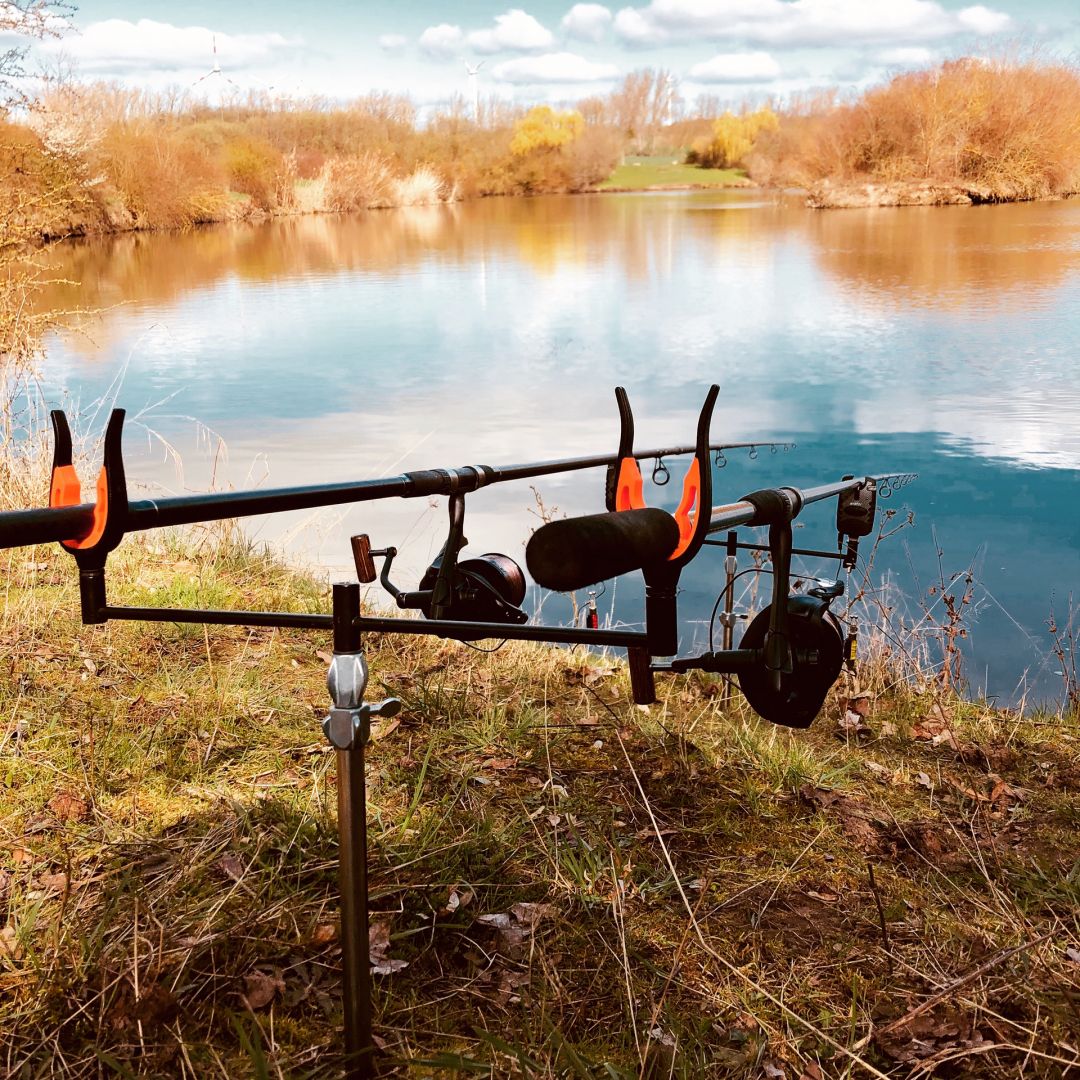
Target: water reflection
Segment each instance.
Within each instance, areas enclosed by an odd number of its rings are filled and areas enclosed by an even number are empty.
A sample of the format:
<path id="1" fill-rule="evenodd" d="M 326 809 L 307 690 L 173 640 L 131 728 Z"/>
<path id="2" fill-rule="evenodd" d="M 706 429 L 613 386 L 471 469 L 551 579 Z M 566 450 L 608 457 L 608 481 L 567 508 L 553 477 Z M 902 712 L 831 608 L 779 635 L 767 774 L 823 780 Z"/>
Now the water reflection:
<path id="1" fill-rule="evenodd" d="M 1052 301 L 1052 292 L 1080 267 L 1080 216 L 1074 203 L 1060 202 L 976 207 L 911 207 L 899 214 L 888 208 L 807 214 L 804 219 L 807 233 L 820 263 L 828 273 L 857 292 L 893 308 L 911 305 L 944 309 L 955 317 L 979 317 L 1002 307 L 1021 312 Z"/>
<path id="2" fill-rule="evenodd" d="M 201 487 L 211 476 L 193 418 L 220 434 L 230 453 L 217 482 L 248 485 L 253 465 L 272 484 L 352 478 L 440 464 L 499 463 L 614 448 L 613 385 L 630 387 L 643 445 L 688 437 L 706 384 L 722 386 L 714 430 L 734 440 L 796 437 L 801 449 L 792 458 L 736 462 L 717 478 L 724 499 L 769 482 L 811 482 L 842 470 L 915 468 L 925 479 L 904 493 L 919 514 L 920 529 L 884 557 L 903 580 L 936 575 L 938 545 L 957 569 L 978 555 L 983 584 L 973 668 L 992 692 L 1012 697 L 1025 668 L 1035 665 L 1039 691 L 1052 692 L 1053 674 L 1044 665 L 1048 600 L 1080 575 L 1076 471 L 1080 463 L 1080 295 L 1080 203 L 811 213 L 792 200 L 723 192 L 498 200 L 334 218 L 300 218 L 171 236 L 129 236 L 57 247 L 55 273 L 83 284 L 54 288 L 49 304 L 108 310 L 51 345 L 48 378 L 86 402 L 104 393 L 122 370 L 121 400 L 139 415 L 133 430 L 158 433 L 179 449 L 186 472 L 180 479 L 152 439 L 129 438 L 132 480 L 161 488 Z M 381 544 L 407 536 L 402 572 L 420 572 L 442 540 L 444 508 L 400 502 L 260 526 L 264 534 L 326 564 L 344 564 L 348 531 L 371 530 Z M 484 547 L 518 553 L 531 524 L 532 494 L 519 487 L 486 491 L 471 499 L 469 535 Z M 597 508 L 600 478 L 545 479 L 540 496 L 569 514 Z M 686 580 L 690 611 L 711 606 L 711 581 L 696 567 Z M 621 617 L 634 617 L 633 585 L 621 584 Z"/>

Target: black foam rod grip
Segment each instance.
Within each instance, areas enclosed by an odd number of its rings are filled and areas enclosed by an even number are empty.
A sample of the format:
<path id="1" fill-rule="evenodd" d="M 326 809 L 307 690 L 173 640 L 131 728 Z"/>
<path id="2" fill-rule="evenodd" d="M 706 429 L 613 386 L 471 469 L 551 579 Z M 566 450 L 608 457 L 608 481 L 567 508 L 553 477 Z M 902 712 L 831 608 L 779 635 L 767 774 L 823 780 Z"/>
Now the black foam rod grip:
<path id="1" fill-rule="evenodd" d="M 668 559 L 678 546 L 680 536 L 678 524 L 671 514 L 658 508 L 643 508 L 553 521 L 541 527 L 530 539 L 526 548 L 526 561 L 531 576 L 540 586 L 557 591 L 570 591 L 588 586 Z"/>

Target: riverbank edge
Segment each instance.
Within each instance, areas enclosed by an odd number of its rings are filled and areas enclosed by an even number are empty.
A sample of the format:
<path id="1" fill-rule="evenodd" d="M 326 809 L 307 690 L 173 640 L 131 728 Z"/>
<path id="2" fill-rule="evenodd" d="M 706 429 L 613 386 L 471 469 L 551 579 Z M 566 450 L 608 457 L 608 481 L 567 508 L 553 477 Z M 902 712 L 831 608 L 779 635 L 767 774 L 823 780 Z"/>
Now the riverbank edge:
<path id="1" fill-rule="evenodd" d="M 581 196 L 746 190 L 757 190 L 767 194 L 805 194 L 805 207 L 814 210 L 1000 205 L 1022 202 L 1061 202 L 1077 197 L 1080 191 L 1031 198 L 959 184 L 928 182 L 854 183 L 850 184 L 827 182 L 802 189 L 762 184 L 746 178 L 739 181 L 721 184 L 683 184 L 584 188 L 580 191 L 560 193 Z M 373 206 L 364 211 L 291 208 L 268 211 L 247 203 L 234 203 L 224 215 L 202 219 L 187 228 L 202 228 L 243 223 L 256 224 L 291 218 L 319 216 L 336 217 L 353 213 L 451 205 L 458 202 L 492 198 L 538 198 L 540 194 L 480 195 L 470 200 L 448 199 L 430 203 L 396 206 Z M 131 215 L 112 216 L 105 222 L 72 221 L 66 230 L 42 228 L 35 230 L 35 241 L 44 245 L 73 240 L 139 233 L 171 233 L 187 231 L 184 227 L 141 226 Z"/>
<path id="2" fill-rule="evenodd" d="M 337 217 L 354 213 L 443 206 L 489 199 L 530 199 L 554 195 L 595 195 L 661 192 L 755 189 L 761 186 L 747 178 L 728 183 L 679 184 L 583 188 L 579 191 L 520 194 L 484 194 L 469 199 L 449 198 L 426 203 L 391 205 L 381 204 L 358 210 L 329 210 L 320 208 L 290 207 L 271 210 L 261 209 L 248 201 L 232 203 L 223 215 L 202 217 L 190 226 L 144 226 L 129 212 L 107 214 L 105 220 L 95 222 L 73 218 L 61 229 L 40 226 L 34 229 L 35 240 L 44 245 L 70 240 L 140 233 L 175 233 L 197 228 L 246 223 L 259 224 L 275 220 L 314 216 Z"/>
<path id="3" fill-rule="evenodd" d="M 968 206 L 991 205 L 1021 202 L 1054 202 L 1067 200 L 1080 193 L 1073 191 L 1030 198 L 1009 187 L 993 188 L 956 182 L 923 181 L 865 182 L 842 182 L 825 180 L 807 187 L 806 206 L 811 209 L 851 209 L 926 206 Z"/>

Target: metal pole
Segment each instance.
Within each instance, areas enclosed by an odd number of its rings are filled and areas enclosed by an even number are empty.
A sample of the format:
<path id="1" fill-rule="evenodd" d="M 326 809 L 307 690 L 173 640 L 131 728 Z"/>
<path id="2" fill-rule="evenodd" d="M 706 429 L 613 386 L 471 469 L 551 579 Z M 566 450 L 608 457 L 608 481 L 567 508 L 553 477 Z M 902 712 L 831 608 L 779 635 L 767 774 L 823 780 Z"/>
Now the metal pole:
<path id="1" fill-rule="evenodd" d="M 370 1080 L 375 1075 L 373 1058 L 371 985 L 369 950 L 367 872 L 366 801 L 364 748 L 367 733 L 366 724 L 349 749 L 336 749 L 337 769 L 343 1008 L 347 1080 Z M 334 653 L 339 654 L 360 654 L 361 634 L 354 624 L 360 609 L 360 584 L 346 582 L 333 585 Z"/>
<path id="2" fill-rule="evenodd" d="M 722 641 L 724 651 L 730 651 L 733 646 L 734 604 L 734 584 L 737 567 L 737 531 L 729 531 L 727 537 L 727 550 L 725 560 L 725 574 L 726 580 L 724 609 L 722 617 L 722 626 L 723 630 Z M 732 687 L 730 679 L 723 679 L 721 700 L 726 704 L 730 701 Z"/>

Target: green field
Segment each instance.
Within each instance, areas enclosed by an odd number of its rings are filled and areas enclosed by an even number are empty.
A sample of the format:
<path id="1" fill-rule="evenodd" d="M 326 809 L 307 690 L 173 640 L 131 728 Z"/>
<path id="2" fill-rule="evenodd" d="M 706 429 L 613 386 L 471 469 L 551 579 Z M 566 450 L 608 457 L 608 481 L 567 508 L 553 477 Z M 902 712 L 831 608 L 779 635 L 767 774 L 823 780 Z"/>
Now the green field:
<path id="1" fill-rule="evenodd" d="M 607 180 L 597 186 L 597 190 L 661 188 L 666 187 L 716 187 L 739 186 L 747 179 L 742 169 L 712 169 L 683 164 L 675 155 L 646 157 L 627 157 Z"/>

